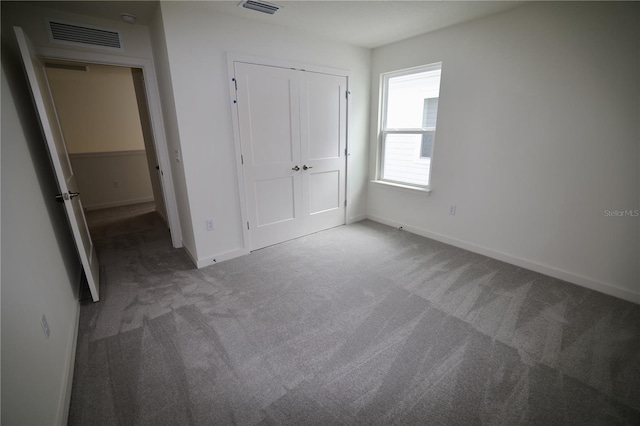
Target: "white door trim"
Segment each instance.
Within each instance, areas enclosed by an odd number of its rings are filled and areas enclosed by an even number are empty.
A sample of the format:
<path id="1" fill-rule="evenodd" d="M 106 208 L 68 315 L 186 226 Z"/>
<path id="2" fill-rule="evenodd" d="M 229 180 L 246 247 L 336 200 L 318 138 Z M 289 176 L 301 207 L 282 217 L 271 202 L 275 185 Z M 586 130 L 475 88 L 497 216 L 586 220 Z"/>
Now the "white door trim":
<path id="1" fill-rule="evenodd" d="M 269 66 L 307 71 L 334 75 L 348 77 L 350 76 L 350 72 L 345 69 L 336 68 L 310 64 L 273 58 L 263 57 L 231 52 L 227 52 L 227 61 L 229 68 L 231 71 L 230 78 L 233 78 L 233 62 L 243 62 L 258 65 Z"/>
<path id="2" fill-rule="evenodd" d="M 234 63 L 241 62 L 259 65 L 300 70 L 346 77 L 348 90 L 351 75 L 348 70 L 330 67 L 302 63 L 274 58 L 263 57 L 232 52 L 227 52 L 227 63 L 230 105 L 232 116 L 238 190 L 240 202 L 244 250 L 247 254 L 251 249 L 250 237 L 249 233 L 245 183 L 242 160 L 242 149 L 240 137 L 239 120 L 237 105 Z M 346 127 L 346 144 L 347 154 L 345 160 L 345 196 L 348 201 L 349 195 L 348 187 L 349 149 L 349 133 L 350 103 L 347 98 Z M 345 211 L 345 225 L 347 222 L 349 208 L 351 203 L 347 203 Z"/>
<path id="3" fill-rule="evenodd" d="M 159 164 L 161 168 L 161 182 L 173 247 L 178 248 L 183 246 L 181 230 L 177 206 L 177 202 L 173 182 L 171 164 L 165 132 L 162 111 L 160 105 L 160 99 L 154 63 L 150 59 L 111 54 L 91 52 L 85 52 L 60 48 L 41 47 L 37 49 L 39 54 L 48 59 L 54 59 L 135 68 L 141 68 L 143 71 L 145 87 L 151 122 L 154 142 Z"/>

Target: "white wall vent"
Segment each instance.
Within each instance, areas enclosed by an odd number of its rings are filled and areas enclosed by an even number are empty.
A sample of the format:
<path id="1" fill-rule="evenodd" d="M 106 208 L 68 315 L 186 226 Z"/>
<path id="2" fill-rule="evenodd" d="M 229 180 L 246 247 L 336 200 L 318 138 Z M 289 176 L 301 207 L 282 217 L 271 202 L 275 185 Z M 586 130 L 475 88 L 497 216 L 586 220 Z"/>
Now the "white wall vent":
<path id="1" fill-rule="evenodd" d="M 239 3 L 239 6 L 249 9 L 273 15 L 282 7 L 276 5 L 261 1 L 253 0 L 244 0 Z"/>
<path id="2" fill-rule="evenodd" d="M 48 20 L 48 28 L 51 41 L 59 43 L 88 47 L 94 47 L 119 50 L 123 49 L 122 41 L 120 31 L 116 30 L 103 28 L 82 24 L 78 24 L 60 21 Z"/>

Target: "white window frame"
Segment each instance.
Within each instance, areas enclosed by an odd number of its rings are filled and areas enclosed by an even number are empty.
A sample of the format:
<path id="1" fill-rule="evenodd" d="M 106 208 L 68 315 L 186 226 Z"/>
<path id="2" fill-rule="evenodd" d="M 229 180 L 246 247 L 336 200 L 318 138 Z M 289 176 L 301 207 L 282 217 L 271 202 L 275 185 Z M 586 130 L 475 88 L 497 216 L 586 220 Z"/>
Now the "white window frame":
<path id="1" fill-rule="evenodd" d="M 436 127 L 408 129 L 390 128 L 386 128 L 387 116 L 387 108 L 388 86 L 389 79 L 414 74 L 442 69 L 442 62 L 438 62 L 425 65 L 381 74 L 381 79 L 380 116 L 380 120 L 378 128 L 379 132 L 378 151 L 377 178 L 377 182 L 413 189 L 430 192 L 432 188 L 432 181 L 431 177 L 433 166 L 436 138 L 435 133 L 432 147 L 432 151 L 430 160 L 420 157 L 420 145 L 418 146 L 416 162 L 423 162 L 430 161 L 428 181 L 428 185 L 422 185 L 400 181 L 393 180 L 384 178 L 384 167 L 385 143 L 386 135 L 393 134 L 418 134 L 422 137 L 428 133 L 436 131 Z"/>

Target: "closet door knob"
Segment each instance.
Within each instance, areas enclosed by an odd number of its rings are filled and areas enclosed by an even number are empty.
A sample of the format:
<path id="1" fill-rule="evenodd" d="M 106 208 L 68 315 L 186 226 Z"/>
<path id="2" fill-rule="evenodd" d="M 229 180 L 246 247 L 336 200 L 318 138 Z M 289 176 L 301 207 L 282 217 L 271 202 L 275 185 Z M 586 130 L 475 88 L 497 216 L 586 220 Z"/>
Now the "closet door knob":
<path id="1" fill-rule="evenodd" d="M 294 171 L 299 171 L 300 169 L 300 167 L 296 165 L 296 166 L 291 169 Z"/>
<path id="2" fill-rule="evenodd" d="M 303 170 L 307 170 L 313 168 L 312 166 L 303 165 Z"/>

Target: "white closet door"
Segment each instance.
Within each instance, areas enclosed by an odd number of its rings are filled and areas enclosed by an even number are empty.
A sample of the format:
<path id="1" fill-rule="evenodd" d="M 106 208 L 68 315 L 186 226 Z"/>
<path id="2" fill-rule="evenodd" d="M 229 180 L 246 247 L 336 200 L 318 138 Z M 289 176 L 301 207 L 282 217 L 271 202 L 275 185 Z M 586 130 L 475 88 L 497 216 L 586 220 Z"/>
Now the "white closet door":
<path id="1" fill-rule="evenodd" d="M 302 74 L 301 85 L 301 151 L 303 167 L 303 197 L 306 220 L 305 228 L 307 234 L 337 226 L 345 223 L 346 151 L 346 105 L 347 77 L 308 72 Z"/>
<path id="2" fill-rule="evenodd" d="M 303 234 L 304 224 L 302 200 L 300 152 L 300 136 L 299 73 L 292 70 L 237 62 L 234 65 L 237 84 L 237 102 L 240 138 L 242 147 L 249 232 L 252 250 L 295 238 Z"/>
<path id="3" fill-rule="evenodd" d="M 237 89 L 237 105 L 240 141 L 242 149 L 247 213 L 251 251 L 345 223 L 346 150 L 346 77 L 239 62 L 235 62 L 234 67 Z"/>

